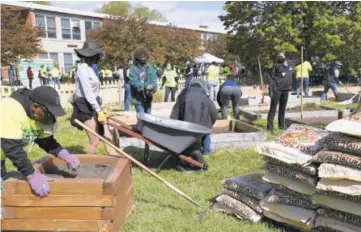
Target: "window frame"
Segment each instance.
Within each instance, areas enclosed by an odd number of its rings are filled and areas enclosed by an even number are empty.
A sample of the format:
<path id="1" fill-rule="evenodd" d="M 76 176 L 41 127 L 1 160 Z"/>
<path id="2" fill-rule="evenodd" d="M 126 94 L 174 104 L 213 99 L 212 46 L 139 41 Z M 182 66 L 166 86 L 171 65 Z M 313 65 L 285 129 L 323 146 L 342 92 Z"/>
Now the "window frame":
<path id="1" fill-rule="evenodd" d="M 76 19 L 68 17 L 60 17 L 60 21 L 64 20 L 68 20 L 70 24 L 70 29 L 66 28 L 66 30 L 70 30 L 70 38 L 63 38 L 63 37 L 62 35 L 62 39 L 66 40 L 70 40 L 81 41 L 82 39 L 82 32 L 81 21 L 83 20 L 79 19 Z M 79 39 L 74 39 L 73 33 L 73 29 L 72 24 L 73 21 L 75 21 L 79 22 Z M 61 30 L 63 30 L 62 24 L 61 26 Z M 84 21 L 86 21 L 85 19 Z"/>
<path id="2" fill-rule="evenodd" d="M 71 23 L 71 19 L 69 18 L 60 17 L 61 27 L 61 34 L 62 34 L 61 38 L 65 40 L 72 40 L 72 32 Z M 63 35 L 63 28 L 62 21 L 64 20 L 68 20 L 69 24 L 69 28 L 64 28 L 64 29 L 69 31 L 70 38 L 64 38 Z"/>
<path id="3" fill-rule="evenodd" d="M 35 23 L 35 27 L 39 28 L 39 27 L 36 22 L 36 20 L 37 16 L 41 16 L 43 18 L 44 22 L 44 33 L 40 36 L 43 38 L 52 39 L 56 39 L 58 38 L 57 27 L 56 16 L 49 15 L 40 13 L 35 13 L 34 16 Z M 48 18 L 52 18 L 54 19 L 55 27 L 55 37 L 49 37 L 48 32 L 48 24 L 47 20 Z M 54 27 L 50 27 L 53 28 L 54 30 Z"/>
<path id="4" fill-rule="evenodd" d="M 74 58 L 73 53 L 63 53 L 63 68 L 65 73 L 70 72 L 71 68 L 74 64 Z M 72 61 L 71 65 L 70 63 L 66 63 L 65 60 L 66 55 L 70 55 L 71 59 L 71 63 Z M 68 71 L 66 70 L 66 66 L 69 65 L 70 65 L 70 67 Z"/>

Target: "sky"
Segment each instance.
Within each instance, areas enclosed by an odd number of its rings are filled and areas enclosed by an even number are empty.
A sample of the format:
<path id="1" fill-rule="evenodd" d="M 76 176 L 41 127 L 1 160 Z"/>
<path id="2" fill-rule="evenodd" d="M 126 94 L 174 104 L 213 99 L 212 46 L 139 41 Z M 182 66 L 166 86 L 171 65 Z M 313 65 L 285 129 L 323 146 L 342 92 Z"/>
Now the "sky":
<path id="1" fill-rule="evenodd" d="M 139 5 L 158 10 L 165 17 L 167 21 L 173 23 L 177 25 L 181 25 L 197 27 L 200 25 L 207 25 L 211 29 L 222 31 L 226 32 L 225 31 L 221 21 L 218 18 L 219 15 L 225 15 L 223 8 L 225 1 L 131 1 L 132 6 L 137 6 Z M 51 5 L 55 6 L 80 10 L 89 11 L 94 11 L 108 1 L 88 1 L 84 4 L 86 2 L 76 1 L 51 1 Z"/>

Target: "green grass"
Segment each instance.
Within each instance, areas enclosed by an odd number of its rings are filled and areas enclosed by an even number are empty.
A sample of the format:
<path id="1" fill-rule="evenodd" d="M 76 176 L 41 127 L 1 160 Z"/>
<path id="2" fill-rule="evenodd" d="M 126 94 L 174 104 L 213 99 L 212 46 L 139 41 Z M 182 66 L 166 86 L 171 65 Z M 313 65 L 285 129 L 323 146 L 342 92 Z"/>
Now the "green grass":
<path id="1" fill-rule="evenodd" d="M 322 106 L 325 106 L 336 109 L 336 110 L 343 111 L 347 109 L 348 108 L 352 108 L 356 109 L 358 106 L 358 104 L 356 103 L 345 105 L 338 104 L 341 103 L 334 100 L 326 100 L 321 103 Z"/>
<path id="2" fill-rule="evenodd" d="M 275 228 L 266 223 L 252 224 L 245 221 L 241 221 L 232 216 L 210 210 L 205 218 L 200 221 L 196 221 L 196 214 L 202 210 L 194 206 L 148 174 L 137 167 L 133 166 L 133 183 L 135 191 L 135 196 L 134 209 L 131 215 L 127 220 L 122 231 L 141 232 L 150 231 L 163 232 L 177 231 L 175 232 L 190 231 L 248 231 L 267 232 L 282 231 L 282 228 Z M 161 176 L 179 188 L 194 199 L 203 205 L 209 205 L 209 200 L 216 196 L 221 192 L 221 180 L 233 176 L 239 175 L 250 172 L 259 171 L 262 164 L 262 156 L 254 152 L 254 148 L 252 148 L 240 149 L 231 148 L 219 151 L 214 155 L 205 158 L 209 166 L 209 170 L 201 173 L 190 173 L 186 174 L 178 173 L 173 170 L 162 170 L 160 174 Z M 72 153 L 85 153 L 85 149 L 88 141 L 84 131 L 80 131 L 71 126 L 69 121 L 70 113 L 59 120 L 59 127 L 55 135 L 57 140 Z M 34 161 L 46 154 L 35 144 L 31 149 L 29 155 L 30 160 Z M 98 154 L 104 154 L 104 147 L 99 145 Z M 264 122 L 260 121 L 255 123 L 260 127 L 264 127 Z M 9 170 L 15 170 L 9 161 L 7 164 Z M 30 149 L 28 146 L 26 150 Z"/>

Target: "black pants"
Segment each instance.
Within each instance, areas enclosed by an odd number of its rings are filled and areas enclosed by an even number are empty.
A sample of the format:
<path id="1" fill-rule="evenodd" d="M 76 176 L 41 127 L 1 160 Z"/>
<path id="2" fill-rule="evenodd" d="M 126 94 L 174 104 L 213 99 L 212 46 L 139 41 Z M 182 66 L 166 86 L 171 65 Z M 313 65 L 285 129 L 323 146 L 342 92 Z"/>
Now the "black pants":
<path id="1" fill-rule="evenodd" d="M 233 114 L 234 118 L 238 120 L 239 118 L 239 105 L 241 94 L 241 89 L 237 86 L 226 86 L 222 88 L 219 94 L 220 94 L 220 100 L 222 107 L 222 117 L 225 121 L 227 119 L 228 115 L 228 106 L 230 101 L 232 102 L 233 112 Z"/>
<path id="2" fill-rule="evenodd" d="M 32 89 L 32 85 L 33 79 L 29 79 L 29 88 Z"/>
<path id="3" fill-rule="evenodd" d="M 268 114 L 267 125 L 267 130 L 271 130 L 272 131 L 274 130 L 274 126 L 273 124 L 278 104 L 279 104 L 278 119 L 279 128 L 281 129 L 285 129 L 286 128 L 285 121 L 285 113 L 287 105 L 289 94 L 289 90 L 283 90 L 285 91 L 277 90 L 273 90 L 273 95 L 271 99 L 270 109 Z"/>
<path id="4" fill-rule="evenodd" d="M 168 102 L 169 97 L 169 93 L 171 93 L 171 102 L 175 102 L 175 99 L 176 87 L 166 87 L 165 90 L 164 102 Z"/>

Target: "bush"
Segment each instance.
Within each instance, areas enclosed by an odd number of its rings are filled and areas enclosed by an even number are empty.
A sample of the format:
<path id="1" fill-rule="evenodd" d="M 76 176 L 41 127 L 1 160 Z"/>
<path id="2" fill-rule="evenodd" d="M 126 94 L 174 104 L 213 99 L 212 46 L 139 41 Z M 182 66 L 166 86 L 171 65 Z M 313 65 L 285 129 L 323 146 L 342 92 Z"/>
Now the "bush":
<path id="1" fill-rule="evenodd" d="M 69 79 L 70 77 L 69 73 L 64 73 L 61 75 L 61 79 Z"/>
<path id="2" fill-rule="evenodd" d="M 114 72 L 113 74 L 113 78 L 116 80 L 120 79 L 119 78 L 119 73 L 118 72 Z"/>
<path id="3" fill-rule="evenodd" d="M 164 92 L 163 90 L 159 90 L 153 94 L 153 102 L 156 103 L 163 102 L 164 98 Z"/>

